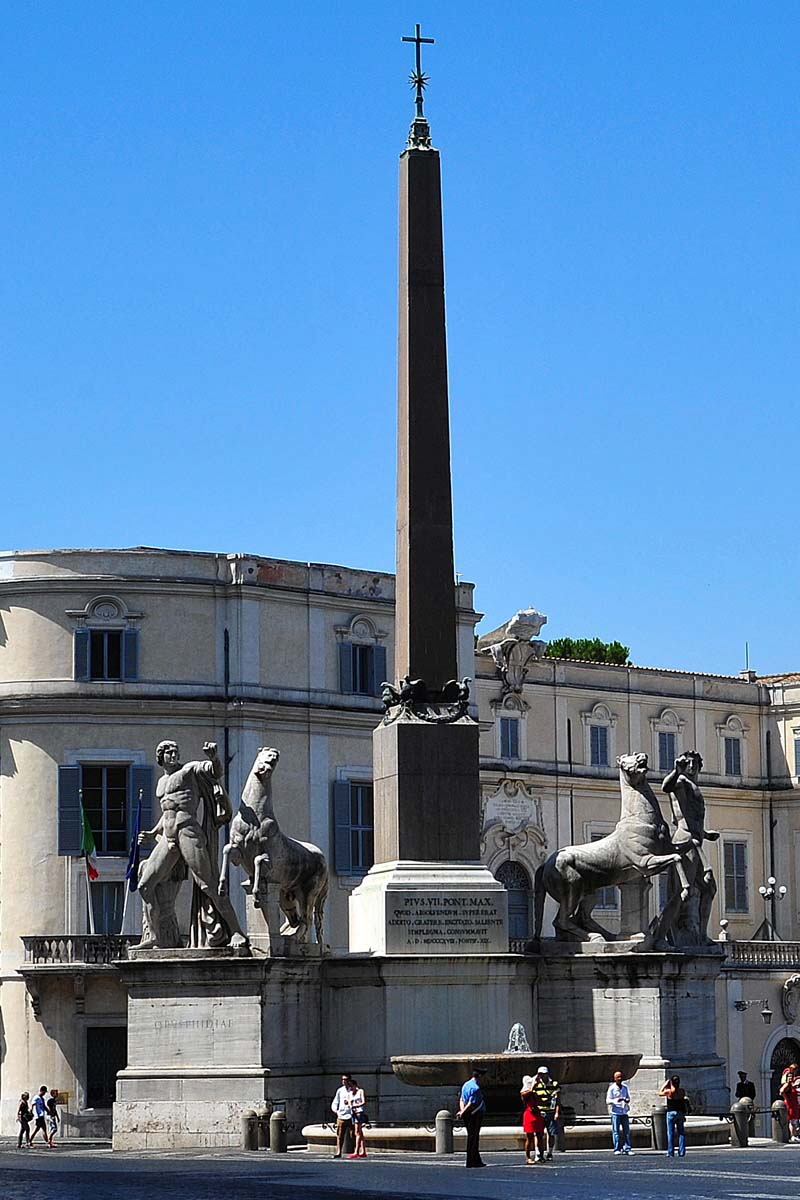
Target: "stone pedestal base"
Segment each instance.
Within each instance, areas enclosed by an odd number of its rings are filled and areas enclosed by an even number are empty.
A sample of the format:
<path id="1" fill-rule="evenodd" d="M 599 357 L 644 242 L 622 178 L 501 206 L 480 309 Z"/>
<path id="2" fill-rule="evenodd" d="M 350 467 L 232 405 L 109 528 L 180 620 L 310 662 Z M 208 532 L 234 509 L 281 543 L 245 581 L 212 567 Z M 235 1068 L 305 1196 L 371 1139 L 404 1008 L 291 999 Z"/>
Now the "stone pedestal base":
<path id="1" fill-rule="evenodd" d="M 349 945 L 351 953 L 369 953 L 378 955 L 487 954 L 508 952 L 507 892 L 486 867 L 478 863 L 401 862 L 377 863 L 351 895 L 349 914 Z"/>

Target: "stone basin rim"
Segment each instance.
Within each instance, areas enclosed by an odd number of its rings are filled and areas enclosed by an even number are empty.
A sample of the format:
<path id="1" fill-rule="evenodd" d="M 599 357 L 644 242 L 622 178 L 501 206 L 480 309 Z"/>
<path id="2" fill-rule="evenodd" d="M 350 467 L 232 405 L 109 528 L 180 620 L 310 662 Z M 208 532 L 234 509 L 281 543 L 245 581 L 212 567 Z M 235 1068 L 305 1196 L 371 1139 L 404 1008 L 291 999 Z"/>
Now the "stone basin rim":
<path id="1" fill-rule="evenodd" d="M 631 1078 L 639 1068 L 643 1053 L 604 1051 L 536 1051 L 527 1052 L 474 1053 L 431 1055 L 391 1055 L 391 1065 L 394 1073 L 402 1082 L 414 1086 L 436 1086 L 456 1084 L 467 1078 L 476 1063 L 487 1069 L 486 1087 L 508 1086 L 513 1079 L 520 1079 L 525 1074 L 535 1074 L 539 1065 L 547 1065 L 555 1077 L 564 1083 L 598 1083 L 610 1080 L 615 1070 L 621 1070 L 625 1079 Z"/>

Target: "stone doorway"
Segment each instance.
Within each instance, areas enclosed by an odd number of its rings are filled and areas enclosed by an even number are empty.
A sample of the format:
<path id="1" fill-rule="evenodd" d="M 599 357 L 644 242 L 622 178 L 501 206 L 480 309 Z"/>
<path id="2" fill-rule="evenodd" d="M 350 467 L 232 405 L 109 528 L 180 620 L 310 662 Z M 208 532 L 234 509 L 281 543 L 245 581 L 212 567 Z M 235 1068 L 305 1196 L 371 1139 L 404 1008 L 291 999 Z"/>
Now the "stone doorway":
<path id="1" fill-rule="evenodd" d="M 495 871 L 495 876 L 508 892 L 509 939 L 528 940 L 531 935 L 531 923 L 532 889 L 530 877 L 524 866 L 518 862 L 506 861 Z"/>
<path id="2" fill-rule="evenodd" d="M 773 1050 L 770 1061 L 770 1093 L 769 1100 L 770 1104 L 779 1098 L 779 1091 L 781 1084 L 781 1077 L 784 1070 L 791 1062 L 800 1065 L 800 1043 L 792 1038 L 782 1038 Z"/>

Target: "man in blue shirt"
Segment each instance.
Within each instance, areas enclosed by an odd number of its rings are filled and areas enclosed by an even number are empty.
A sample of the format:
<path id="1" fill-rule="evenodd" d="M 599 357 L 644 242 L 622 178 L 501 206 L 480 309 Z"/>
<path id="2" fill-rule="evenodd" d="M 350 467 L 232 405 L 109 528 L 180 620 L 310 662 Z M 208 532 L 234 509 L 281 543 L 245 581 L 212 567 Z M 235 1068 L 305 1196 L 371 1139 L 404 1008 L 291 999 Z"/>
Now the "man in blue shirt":
<path id="1" fill-rule="evenodd" d="M 474 1168 L 487 1166 L 480 1158 L 479 1143 L 480 1131 L 486 1107 L 483 1093 L 480 1084 L 481 1079 L 485 1074 L 485 1069 L 475 1065 L 473 1069 L 472 1078 L 466 1081 L 461 1090 L 458 1115 L 463 1121 L 467 1133 L 466 1156 L 466 1168 Z"/>
<path id="2" fill-rule="evenodd" d="M 29 1143 L 33 1145 L 37 1133 L 41 1130 L 44 1142 L 48 1143 L 48 1135 L 46 1127 L 46 1104 L 45 1097 L 48 1090 L 46 1085 L 40 1088 L 38 1093 L 33 1102 L 33 1108 L 35 1120 L 35 1127 Z"/>

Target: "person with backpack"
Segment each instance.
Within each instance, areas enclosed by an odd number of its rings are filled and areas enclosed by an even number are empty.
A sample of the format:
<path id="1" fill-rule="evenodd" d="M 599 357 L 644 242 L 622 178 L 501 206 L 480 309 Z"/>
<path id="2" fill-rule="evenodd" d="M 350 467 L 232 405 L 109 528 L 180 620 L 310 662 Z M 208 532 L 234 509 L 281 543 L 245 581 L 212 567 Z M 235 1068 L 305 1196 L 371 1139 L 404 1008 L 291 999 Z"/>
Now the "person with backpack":
<path id="1" fill-rule="evenodd" d="M 666 1115 L 668 1147 L 666 1152 L 668 1157 L 673 1157 L 675 1150 L 675 1136 L 678 1135 L 678 1157 L 684 1157 L 686 1152 L 685 1135 L 685 1123 L 689 1105 L 685 1090 L 681 1087 L 679 1076 L 675 1075 L 668 1079 L 657 1094 L 667 1099 L 667 1111 Z"/>
<path id="2" fill-rule="evenodd" d="M 33 1113 L 29 1104 L 29 1093 L 26 1091 L 21 1094 L 20 1101 L 17 1112 L 17 1121 L 20 1125 L 20 1130 L 18 1138 L 18 1149 L 22 1147 L 23 1139 L 26 1147 L 30 1146 L 31 1141 L 30 1128 L 30 1124 L 33 1118 Z"/>

